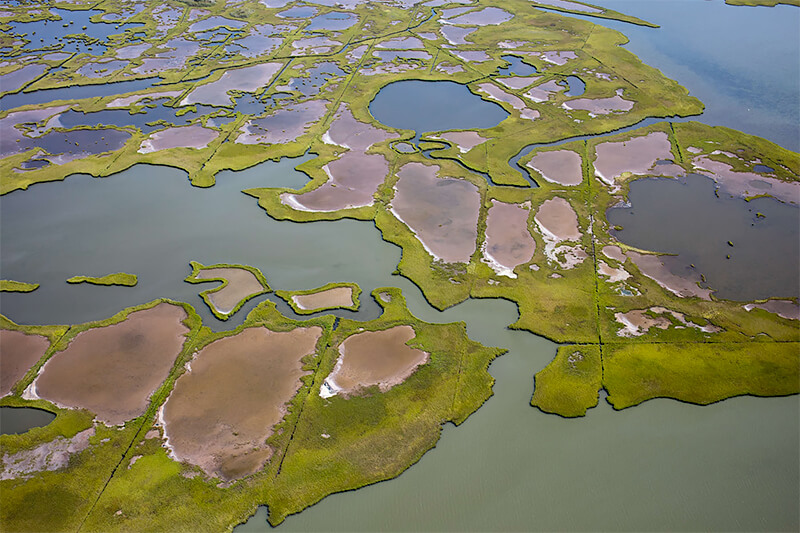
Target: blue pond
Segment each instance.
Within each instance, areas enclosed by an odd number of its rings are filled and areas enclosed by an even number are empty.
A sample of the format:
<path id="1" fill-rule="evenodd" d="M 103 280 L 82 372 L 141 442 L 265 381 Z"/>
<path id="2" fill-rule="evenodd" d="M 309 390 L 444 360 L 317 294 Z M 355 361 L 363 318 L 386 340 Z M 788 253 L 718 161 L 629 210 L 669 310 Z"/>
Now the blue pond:
<path id="1" fill-rule="evenodd" d="M 395 128 L 414 130 L 418 136 L 423 133 L 460 129 L 484 129 L 494 127 L 507 117 L 508 113 L 499 105 L 483 100 L 478 96 L 470 92 L 466 86 L 453 82 L 435 82 L 415 80 L 406 80 L 388 84 L 380 90 L 369 106 L 370 113 L 381 123 Z"/>
<path id="2" fill-rule="evenodd" d="M 107 49 L 103 45 L 110 35 L 123 33 L 127 30 L 116 23 L 93 23 L 89 19 L 93 16 L 103 12 L 99 10 L 71 11 L 63 9 L 50 9 L 51 12 L 62 18 L 58 21 L 44 20 L 29 22 L 9 22 L 12 34 L 23 35 L 28 42 L 23 46 L 23 50 L 28 51 L 57 48 L 59 52 L 84 53 L 95 55 L 103 55 Z M 77 39 L 69 36 L 85 36 L 91 40 L 96 39 L 101 43 L 89 44 L 83 39 Z M 143 26 L 143 24 L 126 24 L 127 28 L 134 28 Z"/>

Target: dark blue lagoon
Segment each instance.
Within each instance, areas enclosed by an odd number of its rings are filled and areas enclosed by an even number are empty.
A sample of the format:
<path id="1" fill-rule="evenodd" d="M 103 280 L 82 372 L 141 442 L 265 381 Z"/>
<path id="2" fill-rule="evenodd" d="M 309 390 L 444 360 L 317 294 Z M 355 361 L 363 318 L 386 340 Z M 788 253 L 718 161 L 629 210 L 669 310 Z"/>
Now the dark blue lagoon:
<path id="1" fill-rule="evenodd" d="M 493 127 L 510 115 L 498 104 L 483 100 L 472 92 L 464 85 L 453 82 L 441 81 L 436 82 L 416 80 L 407 80 L 388 84 L 380 90 L 369 106 L 370 113 L 380 122 L 394 128 L 414 130 L 419 137 L 421 133 L 461 129 L 485 129 Z"/>

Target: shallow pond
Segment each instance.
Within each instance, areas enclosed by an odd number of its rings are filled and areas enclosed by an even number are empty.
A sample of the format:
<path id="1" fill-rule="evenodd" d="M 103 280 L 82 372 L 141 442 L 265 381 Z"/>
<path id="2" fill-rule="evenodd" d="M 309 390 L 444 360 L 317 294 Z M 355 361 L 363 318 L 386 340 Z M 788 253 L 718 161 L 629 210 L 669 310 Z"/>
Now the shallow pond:
<path id="1" fill-rule="evenodd" d="M 679 180 L 656 178 L 641 179 L 631 183 L 629 197 L 630 207 L 610 209 L 606 214 L 610 224 L 623 226 L 622 230 L 613 234 L 624 243 L 650 250 L 677 254 L 684 264 L 695 264 L 696 271 L 705 275 L 709 286 L 717 290 L 716 297 L 738 300 L 800 296 L 800 282 L 796 273 L 800 270 L 800 243 L 797 238 L 797 229 L 800 225 L 800 209 L 769 198 L 759 198 L 749 201 L 721 194 L 715 198 L 713 180 L 697 175 L 691 175 Z M 757 217 L 758 212 L 766 217 Z"/>
<path id="2" fill-rule="evenodd" d="M 0 406 L 0 435 L 17 434 L 24 433 L 33 428 L 46 426 L 55 419 L 56 415 L 51 412 L 36 408 Z"/>
<path id="3" fill-rule="evenodd" d="M 414 80 L 408 80 L 388 84 L 380 90 L 369 106 L 370 113 L 381 123 L 391 127 L 414 130 L 418 136 L 423 133 L 459 129 L 482 129 L 494 127 L 507 117 L 508 113 L 498 104 L 485 101 L 471 92 L 466 86 L 453 82 L 434 82 Z"/>

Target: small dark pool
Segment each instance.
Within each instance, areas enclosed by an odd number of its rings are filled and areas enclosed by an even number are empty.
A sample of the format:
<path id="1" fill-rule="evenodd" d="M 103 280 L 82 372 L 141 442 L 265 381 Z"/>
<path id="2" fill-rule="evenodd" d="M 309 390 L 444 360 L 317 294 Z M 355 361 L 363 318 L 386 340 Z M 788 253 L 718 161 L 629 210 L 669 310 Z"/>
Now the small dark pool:
<path id="1" fill-rule="evenodd" d="M 0 434 L 4 435 L 11 434 L 19 434 L 24 433 L 33 428 L 46 426 L 57 416 L 53 413 L 42 409 L 25 407 L 12 407 L 4 406 L 0 408 Z"/>

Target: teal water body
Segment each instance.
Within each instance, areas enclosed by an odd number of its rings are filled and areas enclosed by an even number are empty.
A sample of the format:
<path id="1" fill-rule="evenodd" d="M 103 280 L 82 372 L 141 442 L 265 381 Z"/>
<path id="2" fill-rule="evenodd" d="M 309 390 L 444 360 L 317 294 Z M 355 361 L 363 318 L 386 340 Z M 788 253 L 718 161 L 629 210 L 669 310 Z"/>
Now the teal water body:
<path id="1" fill-rule="evenodd" d="M 41 409 L 22 407 L 10 407 L 4 406 L 0 408 L 0 435 L 17 434 L 24 433 L 33 428 L 46 426 L 55 419 L 55 414 Z"/>

